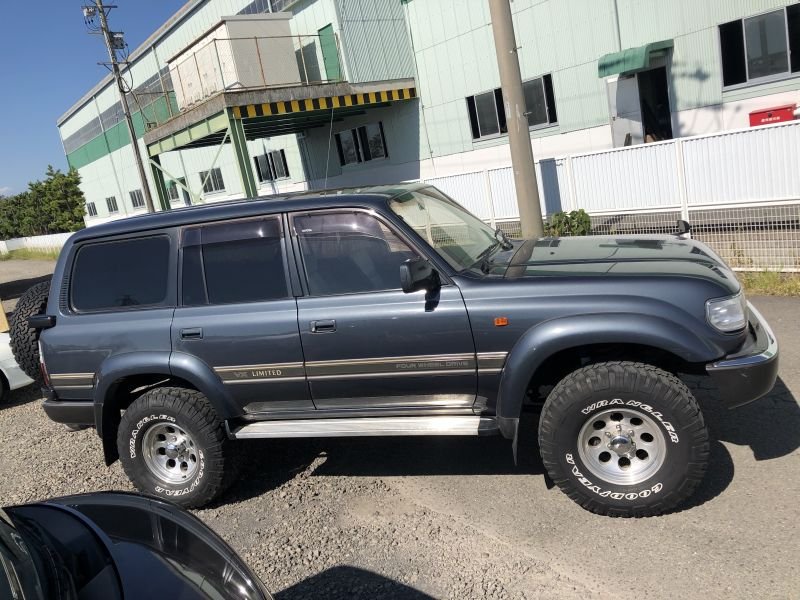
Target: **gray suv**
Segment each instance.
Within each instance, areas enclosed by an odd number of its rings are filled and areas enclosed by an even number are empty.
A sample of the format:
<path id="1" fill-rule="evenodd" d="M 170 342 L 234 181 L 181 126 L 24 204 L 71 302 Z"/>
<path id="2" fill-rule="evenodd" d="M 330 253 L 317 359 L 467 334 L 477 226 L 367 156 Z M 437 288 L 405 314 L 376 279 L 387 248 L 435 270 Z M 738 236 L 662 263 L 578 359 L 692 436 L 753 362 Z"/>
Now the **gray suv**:
<path id="1" fill-rule="evenodd" d="M 710 439 L 698 404 L 677 374 L 709 374 L 719 387 L 722 401 L 732 407 L 757 399 L 771 390 L 777 375 L 777 341 L 765 321 L 747 301 L 733 272 L 705 245 L 675 236 L 557 238 L 509 240 L 435 189 L 419 184 L 303 194 L 183 209 L 90 227 L 73 235 L 63 249 L 51 285 L 30 289 L 14 318 L 14 347 L 20 364 L 43 381 L 47 416 L 60 423 L 95 426 L 109 465 L 118 458 L 138 489 L 196 508 L 211 501 L 236 479 L 237 464 L 232 449 L 238 439 L 338 436 L 501 435 L 517 443 L 520 419 L 523 404 L 539 406 L 538 442 L 545 467 L 558 486 L 585 509 L 607 515 L 642 516 L 667 512 L 691 495 L 706 472 Z"/>

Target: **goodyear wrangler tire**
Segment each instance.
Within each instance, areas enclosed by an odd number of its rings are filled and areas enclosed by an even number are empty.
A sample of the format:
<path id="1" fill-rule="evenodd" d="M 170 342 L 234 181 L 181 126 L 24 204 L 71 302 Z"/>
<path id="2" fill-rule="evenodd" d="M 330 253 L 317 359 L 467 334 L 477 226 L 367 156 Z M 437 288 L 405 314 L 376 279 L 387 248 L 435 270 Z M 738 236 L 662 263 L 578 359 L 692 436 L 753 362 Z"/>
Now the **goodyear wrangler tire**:
<path id="1" fill-rule="evenodd" d="M 673 509 L 692 494 L 702 479 L 707 467 L 709 452 L 708 432 L 696 401 L 687 387 L 675 376 L 650 365 L 630 362 L 605 362 L 578 369 L 558 383 L 547 399 L 540 418 L 539 440 L 542 459 L 551 478 L 568 496 L 587 510 L 604 515 L 630 517 L 654 516 Z"/>
<path id="2" fill-rule="evenodd" d="M 27 320 L 29 317 L 44 313 L 46 309 L 50 287 L 50 281 L 45 281 L 30 287 L 20 298 L 10 320 L 10 344 L 15 360 L 26 374 L 39 384 L 43 384 L 39 362 L 40 361 L 38 343 L 40 331 L 30 327 Z"/>
<path id="3" fill-rule="evenodd" d="M 131 481 L 140 491 L 164 498 L 188 508 L 201 507 L 219 496 L 235 478 L 236 462 L 233 458 L 230 440 L 226 436 L 223 424 L 204 395 L 195 390 L 176 387 L 161 387 L 149 390 L 133 402 L 123 414 L 117 435 L 117 446 L 123 469 Z"/>

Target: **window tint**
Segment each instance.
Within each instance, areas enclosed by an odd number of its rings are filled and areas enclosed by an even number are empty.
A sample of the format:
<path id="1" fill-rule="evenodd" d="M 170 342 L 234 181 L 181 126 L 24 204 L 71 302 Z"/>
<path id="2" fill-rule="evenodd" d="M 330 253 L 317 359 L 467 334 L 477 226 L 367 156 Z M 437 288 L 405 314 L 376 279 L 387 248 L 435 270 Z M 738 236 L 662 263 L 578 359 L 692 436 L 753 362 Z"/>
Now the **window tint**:
<path id="1" fill-rule="evenodd" d="M 373 216 L 358 212 L 332 213 L 295 216 L 293 220 L 294 228 L 298 235 L 309 288 L 312 295 L 330 295 L 400 289 L 399 267 L 404 261 L 415 256 L 414 252 L 390 230 Z"/>
<path id="2" fill-rule="evenodd" d="M 222 304 L 266 301 L 285 298 L 289 296 L 284 267 L 280 224 L 276 218 L 263 219 L 207 226 L 188 230 L 184 233 L 183 250 L 182 299 L 184 305 Z"/>
<path id="3" fill-rule="evenodd" d="M 159 236 L 86 245 L 79 250 L 76 258 L 71 281 L 71 301 L 74 308 L 80 311 L 104 310 L 123 307 L 144 307 L 164 304 L 166 300 L 169 267 L 170 241 L 166 236 Z"/>

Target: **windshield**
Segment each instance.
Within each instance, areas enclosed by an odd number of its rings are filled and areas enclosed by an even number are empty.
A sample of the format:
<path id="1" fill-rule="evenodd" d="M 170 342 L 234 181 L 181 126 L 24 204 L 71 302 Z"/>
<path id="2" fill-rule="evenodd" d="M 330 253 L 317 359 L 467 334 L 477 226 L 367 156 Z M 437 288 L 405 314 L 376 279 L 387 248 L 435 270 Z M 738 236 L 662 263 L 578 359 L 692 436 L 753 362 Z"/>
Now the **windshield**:
<path id="1" fill-rule="evenodd" d="M 494 230 L 455 202 L 432 187 L 405 193 L 390 201 L 390 208 L 423 238 L 458 272 L 473 266 L 492 249 L 500 245 Z"/>

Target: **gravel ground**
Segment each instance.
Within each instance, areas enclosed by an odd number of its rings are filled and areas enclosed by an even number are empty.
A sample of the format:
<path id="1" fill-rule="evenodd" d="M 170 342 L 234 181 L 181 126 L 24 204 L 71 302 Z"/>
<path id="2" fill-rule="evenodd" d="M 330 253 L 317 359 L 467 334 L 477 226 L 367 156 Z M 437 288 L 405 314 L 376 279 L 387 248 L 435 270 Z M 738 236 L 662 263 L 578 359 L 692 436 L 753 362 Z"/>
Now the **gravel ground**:
<path id="1" fill-rule="evenodd" d="M 217 505 L 195 513 L 233 545 L 279 599 L 312 598 L 604 598 L 627 593 L 639 598 L 749 597 L 772 598 L 799 597 L 795 571 L 800 554 L 797 513 L 800 430 L 800 327 L 797 322 L 800 299 L 758 298 L 756 303 L 782 338 L 781 380 L 771 396 L 735 411 L 721 411 L 705 378 L 691 381 L 715 438 L 709 475 L 688 508 L 666 516 L 635 520 L 611 519 L 588 514 L 548 484 L 531 435 L 521 441 L 519 467 L 513 466 L 509 443 L 499 438 L 386 438 L 255 441 L 244 443 L 242 478 Z M 45 418 L 33 389 L 15 391 L 10 404 L 0 408 L 0 497 L 6 505 L 58 495 L 107 489 L 132 490 L 118 463 L 106 469 L 94 430 L 71 432 Z M 533 432 L 536 422 L 531 415 L 522 429 Z"/>

